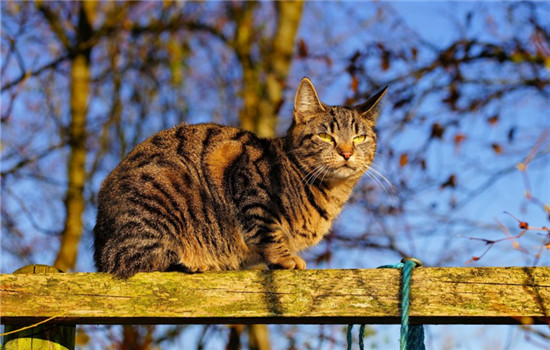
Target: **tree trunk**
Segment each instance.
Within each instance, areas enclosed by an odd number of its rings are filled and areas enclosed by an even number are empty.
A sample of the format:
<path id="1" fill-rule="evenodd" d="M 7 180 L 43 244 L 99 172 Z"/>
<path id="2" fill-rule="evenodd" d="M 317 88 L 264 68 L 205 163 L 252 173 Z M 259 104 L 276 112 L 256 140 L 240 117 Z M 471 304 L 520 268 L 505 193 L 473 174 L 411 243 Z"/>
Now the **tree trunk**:
<path id="1" fill-rule="evenodd" d="M 243 85 L 241 93 L 243 101 L 243 106 L 239 113 L 239 119 L 241 127 L 246 130 L 253 131 L 256 129 L 256 117 L 258 113 L 257 109 L 259 104 L 260 97 L 259 84 L 259 69 L 252 60 L 251 53 L 254 40 L 253 34 L 255 30 L 253 20 L 254 8 L 259 4 L 255 2 L 246 2 L 242 8 L 235 11 L 234 15 L 236 26 L 232 46 L 237 56 L 242 69 L 242 79 Z"/>
<path id="2" fill-rule="evenodd" d="M 243 87 L 242 92 L 243 106 L 239 114 L 241 127 L 247 130 L 253 131 L 262 137 L 274 137 L 276 129 L 279 110 L 283 102 L 282 95 L 288 73 L 292 60 L 292 55 L 294 47 L 294 42 L 301 18 L 303 7 L 303 1 L 285 1 L 275 3 L 278 16 L 276 32 L 269 43 L 260 47 L 261 57 L 259 62 L 254 62 L 251 54 L 254 41 L 254 31 L 253 14 L 255 6 L 251 3 L 242 9 L 235 18 L 236 24 L 235 38 L 232 44 L 241 64 L 243 79 Z"/>
<path id="3" fill-rule="evenodd" d="M 271 46 L 264 57 L 264 61 L 267 66 L 266 72 L 267 76 L 262 91 L 260 104 L 259 102 L 256 126 L 254 131 L 261 137 L 271 137 L 275 136 L 279 110 L 283 103 L 282 94 L 291 64 L 294 47 L 294 42 L 302 14 L 303 5 L 302 1 L 284 1 L 276 3 L 277 7 L 278 17 L 277 30 L 272 40 Z"/>
<path id="4" fill-rule="evenodd" d="M 68 132 L 70 152 L 67 169 L 68 185 L 65 198 L 66 216 L 62 237 L 60 249 L 55 261 L 54 266 L 64 271 L 74 270 L 78 251 L 78 246 L 83 229 L 82 218 L 85 206 L 84 193 L 84 188 L 86 177 L 85 167 L 86 155 L 86 118 L 88 107 L 88 102 L 90 78 L 90 53 L 89 40 L 93 34 L 90 19 L 93 18 L 92 6 L 83 7 L 81 2 L 76 46 L 71 48 L 74 53 L 71 69 L 70 106 L 71 120 Z"/>

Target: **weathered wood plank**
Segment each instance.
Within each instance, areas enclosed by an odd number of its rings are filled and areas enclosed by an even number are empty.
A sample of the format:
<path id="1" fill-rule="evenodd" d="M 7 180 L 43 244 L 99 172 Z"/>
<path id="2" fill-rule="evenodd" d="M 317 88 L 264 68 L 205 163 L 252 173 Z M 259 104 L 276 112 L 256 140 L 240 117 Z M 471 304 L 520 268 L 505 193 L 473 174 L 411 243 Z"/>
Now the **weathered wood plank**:
<path id="1" fill-rule="evenodd" d="M 27 324 L 57 315 L 53 323 L 89 324 L 254 323 L 296 323 L 309 324 L 332 323 L 399 323 L 399 291 L 400 271 L 392 269 L 367 269 L 361 270 L 247 271 L 238 271 L 189 275 L 178 273 L 157 273 L 139 274 L 125 281 L 117 280 L 106 274 L 82 273 L 22 275 L 0 274 L 1 298 L 0 320 L 5 324 Z M 421 268 L 414 269 L 411 286 L 411 322 L 428 324 L 465 323 L 485 324 L 548 323 L 550 306 L 550 267 L 524 268 Z"/>
<path id="2" fill-rule="evenodd" d="M 33 327 L 25 330 L 17 331 L 20 327 L 16 326 L 6 326 L 4 331 L 8 334 L 2 338 L 2 350 L 36 350 L 40 349 L 57 350 L 74 350 L 75 346 L 76 325 L 57 325 L 53 326 L 49 324 L 47 325 Z M 63 271 L 54 267 L 43 265 L 28 265 L 14 272 L 14 274 L 57 274 Z"/>

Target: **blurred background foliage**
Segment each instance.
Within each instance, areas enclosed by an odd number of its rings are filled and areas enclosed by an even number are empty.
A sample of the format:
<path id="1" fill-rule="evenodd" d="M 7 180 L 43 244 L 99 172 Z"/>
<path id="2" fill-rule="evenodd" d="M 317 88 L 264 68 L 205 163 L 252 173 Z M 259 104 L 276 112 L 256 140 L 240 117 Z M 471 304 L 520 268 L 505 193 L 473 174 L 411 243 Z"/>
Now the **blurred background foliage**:
<path id="1" fill-rule="evenodd" d="M 66 271 L 94 271 L 91 250 L 97 191 L 103 179 L 130 149 L 153 133 L 180 123 L 214 122 L 237 125 L 267 137 L 281 135 L 290 124 L 294 93 L 301 76 L 311 77 L 323 101 L 329 104 L 357 104 L 383 85 L 390 85 L 379 121 L 379 149 L 373 170 L 361 183 L 327 240 L 304 254 L 311 268 L 372 268 L 414 254 L 428 266 L 549 265 L 550 175 L 550 4 L 543 2 L 240 2 L 116 1 L 56 2 L 38 1 L 2 1 L 1 51 L 2 247 L 1 267 L 4 274 L 30 263 L 52 264 Z M 273 326 L 268 329 L 262 326 L 191 326 L 80 327 L 77 339 L 82 347 L 96 349 L 137 349 L 174 348 L 327 349 L 343 347 L 345 338 L 341 326 Z M 523 326 L 521 331 L 516 327 L 496 339 L 501 348 L 514 348 L 518 338 L 527 339 L 529 346 L 544 347 L 550 339 L 548 329 Z M 461 337 L 440 328 L 428 340 L 428 348 L 471 348 Z M 367 333 L 370 346 L 387 347 L 383 327 L 371 327 Z"/>

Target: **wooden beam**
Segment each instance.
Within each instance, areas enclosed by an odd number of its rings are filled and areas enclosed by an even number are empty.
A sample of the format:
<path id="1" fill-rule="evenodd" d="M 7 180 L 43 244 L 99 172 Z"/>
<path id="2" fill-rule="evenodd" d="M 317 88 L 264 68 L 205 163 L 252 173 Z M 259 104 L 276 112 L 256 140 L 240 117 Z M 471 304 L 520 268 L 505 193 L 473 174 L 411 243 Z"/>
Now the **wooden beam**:
<path id="1" fill-rule="evenodd" d="M 48 325 L 31 327 L 28 329 L 17 331 L 20 327 L 12 325 L 7 325 L 4 330 L 6 334 L 2 340 L 2 350 L 44 349 L 53 350 L 75 350 L 75 343 L 76 325 L 54 325 L 46 324 Z M 28 265 L 14 272 L 14 274 L 57 274 L 63 272 L 54 267 L 43 265 Z"/>
<path id="2" fill-rule="evenodd" d="M 31 274 L 0 274 L 1 298 L 0 316 L 3 324 L 28 324 L 58 315 L 51 323 L 70 324 L 142 324 L 271 323 L 298 324 L 399 323 L 399 311 L 400 271 L 393 269 L 366 269 L 362 270 L 238 271 L 188 275 L 180 273 L 142 273 L 124 281 L 99 273 Z M 525 323 L 542 324 L 549 323 L 550 303 L 550 267 L 523 268 L 519 267 L 499 268 L 433 268 L 422 267 L 414 269 L 411 284 L 411 323 L 438 324 L 510 324 Z"/>

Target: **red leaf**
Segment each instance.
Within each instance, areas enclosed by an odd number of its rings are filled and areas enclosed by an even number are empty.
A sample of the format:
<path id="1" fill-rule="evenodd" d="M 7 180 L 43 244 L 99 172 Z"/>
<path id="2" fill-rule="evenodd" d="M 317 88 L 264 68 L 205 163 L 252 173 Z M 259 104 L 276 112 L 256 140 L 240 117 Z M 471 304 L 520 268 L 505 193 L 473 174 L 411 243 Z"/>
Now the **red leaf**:
<path id="1" fill-rule="evenodd" d="M 457 145 L 458 144 L 464 141 L 466 137 L 465 134 L 461 133 L 457 133 L 455 136 L 454 141 Z"/>
<path id="2" fill-rule="evenodd" d="M 351 86 L 352 91 L 356 94 L 358 91 L 359 80 L 358 80 L 357 76 L 353 75 L 352 77 Z"/>
<path id="3" fill-rule="evenodd" d="M 497 143 L 493 143 L 491 146 L 494 152 L 498 154 L 502 154 L 503 152 L 503 151 L 502 147 L 498 144 Z"/>
<path id="4" fill-rule="evenodd" d="M 499 120 L 499 116 L 495 114 L 496 115 L 494 115 L 487 119 L 487 121 L 491 126 L 495 126 L 498 122 Z"/>
<path id="5" fill-rule="evenodd" d="M 529 227 L 528 223 L 523 221 L 522 220 L 519 224 L 519 228 L 522 229 L 528 229 Z"/>
<path id="6" fill-rule="evenodd" d="M 298 42 L 298 57 L 300 58 L 304 58 L 308 56 L 308 49 L 307 45 L 303 39 L 304 38 L 300 38 Z"/>
<path id="7" fill-rule="evenodd" d="M 465 141 L 466 137 L 466 135 L 462 133 L 457 133 L 454 138 L 454 143 L 457 148 Z"/>
<path id="8" fill-rule="evenodd" d="M 416 47 L 412 47 L 414 48 L 411 48 L 411 53 L 413 61 L 416 61 L 417 59 L 418 49 Z"/>
<path id="9" fill-rule="evenodd" d="M 400 167 L 403 167 L 408 164 L 409 160 L 408 158 L 408 154 L 404 153 L 400 155 L 399 162 Z"/>

